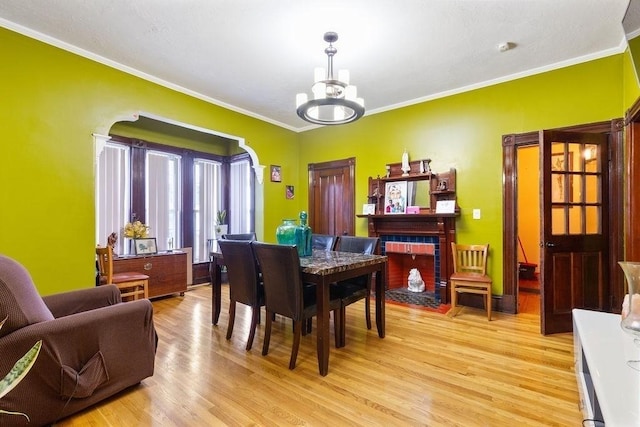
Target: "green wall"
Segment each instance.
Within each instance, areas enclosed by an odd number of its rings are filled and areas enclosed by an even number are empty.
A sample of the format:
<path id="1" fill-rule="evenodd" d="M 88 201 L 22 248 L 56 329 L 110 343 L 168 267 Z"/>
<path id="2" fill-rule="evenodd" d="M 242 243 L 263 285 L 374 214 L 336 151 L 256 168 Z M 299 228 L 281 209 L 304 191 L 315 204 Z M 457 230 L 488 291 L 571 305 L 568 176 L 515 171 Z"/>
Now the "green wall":
<path id="1" fill-rule="evenodd" d="M 273 242 L 276 228 L 283 218 L 296 217 L 299 211 L 307 208 L 307 164 L 356 156 L 356 208 L 366 201 L 368 176 L 384 174 L 384 164 L 398 162 L 405 147 L 413 159 L 432 158 L 431 166 L 436 173 L 455 166 L 458 174 L 458 202 L 462 210 L 457 226 L 459 242 L 488 242 L 492 246 L 490 272 L 494 279 L 494 293 L 502 293 L 502 135 L 619 118 L 638 89 L 629 83 L 630 60 L 624 55 L 616 55 L 595 61 L 370 116 L 350 125 L 317 129 L 298 134 L 157 85 L 4 29 L 0 29 L 0 52 L 4 61 L 0 71 L 2 90 L 0 138 L 0 253 L 13 257 L 26 266 L 43 295 L 92 285 L 94 273 L 94 154 L 92 132 L 106 134 L 115 122 L 130 120 L 141 111 L 245 139 L 246 144 L 257 153 L 261 164 L 266 166 L 264 184 L 258 188 L 256 220 L 258 237 Z M 282 183 L 270 183 L 268 167 L 273 164 L 282 166 Z M 289 184 L 296 186 L 296 198 L 287 201 L 284 188 Z M 367 234 L 364 220 L 356 219 L 357 234 Z M 472 208 L 482 209 L 481 220 L 471 220 Z M 42 255 L 43 246 L 49 250 L 47 257 Z"/>
<path id="2" fill-rule="evenodd" d="M 353 124 L 341 127 L 327 127 L 306 132 L 301 135 L 300 169 L 310 162 L 319 162 L 356 156 L 356 209 L 366 202 L 368 176 L 384 175 L 386 163 L 400 162 L 402 153 L 406 147 L 411 159 L 430 158 L 433 172 L 445 171 L 452 167 L 457 169 L 457 195 L 461 213 L 457 223 L 457 240 L 461 243 L 489 243 L 491 247 L 489 273 L 494 281 L 493 290 L 497 295 L 502 293 L 503 222 L 502 207 L 502 135 L 587 123 L 621 117 L 623 54 L 602 59 L 383 113 L 368 116 Z M 366 235 L 366 219 L 356 219 L 357 234 Z M 481 209 L 481 220 L 472 220 L 472 209 Z"/>
<path id="3" fill-rule="evenodd" d="M 298 158 L 298 134 L 157 85 L 7 30 L 0 28 L 0 52 L 3 62 L 0 72 L 0 202 L 0 252 L 17 260 L 27 268 L 40 292 L 44 294 L 92 286 L 94 282 L 94 262 L 95 258 L 94 145 L 92 133 L 107 134 L 113 123 L 129 118 L 142 111 L 184 123 L 244 138 L 247 145 L 256 151 L 262 164 L 276 163 L 297 174 Z M 259 236 L 264 230 L 275 230 L 281 215 L 274 214 L 282 205 L 274 202 L 281 193 L 277 187 L 267 185 L 259 188 L 257 225 Z M 297 207 L 285 205 L 284 209 L 292 209 L 287 215 L 295 214 Z"/>

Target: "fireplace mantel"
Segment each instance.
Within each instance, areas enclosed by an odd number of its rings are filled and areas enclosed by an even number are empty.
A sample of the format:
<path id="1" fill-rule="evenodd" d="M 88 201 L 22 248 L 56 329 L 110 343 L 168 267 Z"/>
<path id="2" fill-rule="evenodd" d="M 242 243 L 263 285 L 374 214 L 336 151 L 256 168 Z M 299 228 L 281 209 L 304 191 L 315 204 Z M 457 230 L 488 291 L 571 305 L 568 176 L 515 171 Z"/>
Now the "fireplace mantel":
<path id="1" fill-rule="evenodd" d="M 386 242 L 392 241 L 409 242 L 432 243 L 436 244 L 432 275 L 437 282 L 436 287 L 439 291 L 441 301 L 449 302 L 448 282 L 453 271 L 451 249 L 451 243 L 455 241 L 455 227 L 456 219 L 459 215 L 459 208 L 456 202 L 456 169 L 451 167 L 448 171 L 434 173 L 430 168 L 430 158 L 409 162 L 407 170 L 407 164 L 395 163 L 385 165 L 387 173 L 384 177 L 369 177 L 368 211 L 373 204 L 372 214 L 356 216 L 368 219 L 368 233 L 370 237 L 380 237 L 382 250 L 385 253 Z M 404 181 L 408 182 L 421 181 L 428 182 L 428 189 L 419 190 L 428 192 L 429 206 L 410 206 L 419 213 L 389 213 L 385 201 L 391 203 L 385 194 L 390 184 Z M 455 206 L 454 213 L 435 213 L 441 201 L 453 201 Z M 410 212 L 408 204 L 417 201 L 416 194 L 405 194 L 404 204 L 400 196 L 400 206 L 404 206 L 402 212 Z M 415 257 L 415 254 L 408 253 L 402 256 Z M 425 194 L 421 193 L 420 200 L 424 201 Z"/>
<path id="2" fill-rule="evenodd" d="M 422 213 L 419 214 L 356 215 L 359 218 L 366 218 L 368 222 L 368 233 L 370 237 L 397 236 L 408 236 L 437 237 L 440 254 L 439 259 L 440 295 L 441 301 L 449 301 L 448 281 L 453 271 L 450 249 L 451 243 L 455 241 L 455 222 L 460 213 L 448 214 Z"/>
<path id="3" fill-rule="evenodd" d="M 368 218 L 369 234 L 373 234 L 377 235 L 384 234 L 417 235 L 424 235 L 431 236 L 445 233 L 451 230 L 445 230 L 450 222 L 453 226 L 453 231 L 455 234 L 455 218 L 459 216 L 459 213 L 448 214 L 420 213 L 420 214 L 366 215 L 356 215 L 360 218 Z"/>

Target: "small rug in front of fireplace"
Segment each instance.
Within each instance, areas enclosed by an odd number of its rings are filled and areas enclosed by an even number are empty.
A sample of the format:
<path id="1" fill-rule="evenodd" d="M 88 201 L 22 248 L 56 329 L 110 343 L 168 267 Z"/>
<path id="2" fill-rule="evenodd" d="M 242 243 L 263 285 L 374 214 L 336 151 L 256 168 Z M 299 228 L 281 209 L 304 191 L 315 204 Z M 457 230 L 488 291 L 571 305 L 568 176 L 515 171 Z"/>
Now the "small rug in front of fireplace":
<path id="1" fill-rule="evenodd" d="M 387 301 L 410 305 L 419 306 L 438 311 L 441 311 L 444 307 L 441 306 L 440 298 L 436 298 L 433 292 L 412 292 L 405 288 L 395 288 L 386 290 L 385 294 Z"/>

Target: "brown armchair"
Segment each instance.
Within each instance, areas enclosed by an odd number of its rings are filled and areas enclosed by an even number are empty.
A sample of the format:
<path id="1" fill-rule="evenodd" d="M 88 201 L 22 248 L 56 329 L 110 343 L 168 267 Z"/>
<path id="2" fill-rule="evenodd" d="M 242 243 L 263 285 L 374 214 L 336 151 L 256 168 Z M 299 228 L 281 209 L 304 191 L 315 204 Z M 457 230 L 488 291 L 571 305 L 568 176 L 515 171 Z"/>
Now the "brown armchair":
<path id="1" fill-rule="evenodd" d="M 39 296 L 28 272 L 17 262 L 0 254 L 0 320 L 7 317 L 7 321 L 0 331 L 0 378 L 4 377 L 16 362 L 39 340 L 43 341 L 39 356 L 31 369 L 18 385 L 0 400 L 0 410 L 26 413 L 32 422 L 19 415 L 0 414 L 0 425 L 46 425 L 84 409 L 153 375 L 157 337 L 153 321 L 153 309 L 151 303 L 145 299 L 122 304 L 120 290 L 113 284 L 43 297 Z"/>

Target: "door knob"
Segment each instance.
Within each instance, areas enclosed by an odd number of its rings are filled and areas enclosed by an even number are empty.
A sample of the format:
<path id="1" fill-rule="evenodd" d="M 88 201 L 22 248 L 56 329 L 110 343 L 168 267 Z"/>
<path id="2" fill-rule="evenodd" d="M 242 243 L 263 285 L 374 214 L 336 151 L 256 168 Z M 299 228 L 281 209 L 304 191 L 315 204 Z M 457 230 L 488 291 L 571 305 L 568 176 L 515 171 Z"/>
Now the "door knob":
<path id="1" fill-rule="evenodd" d="M 546 247 L 551 248 L 557 246 L 554 243 L 550 242 L 546 242 L 545 245 Z"/>

